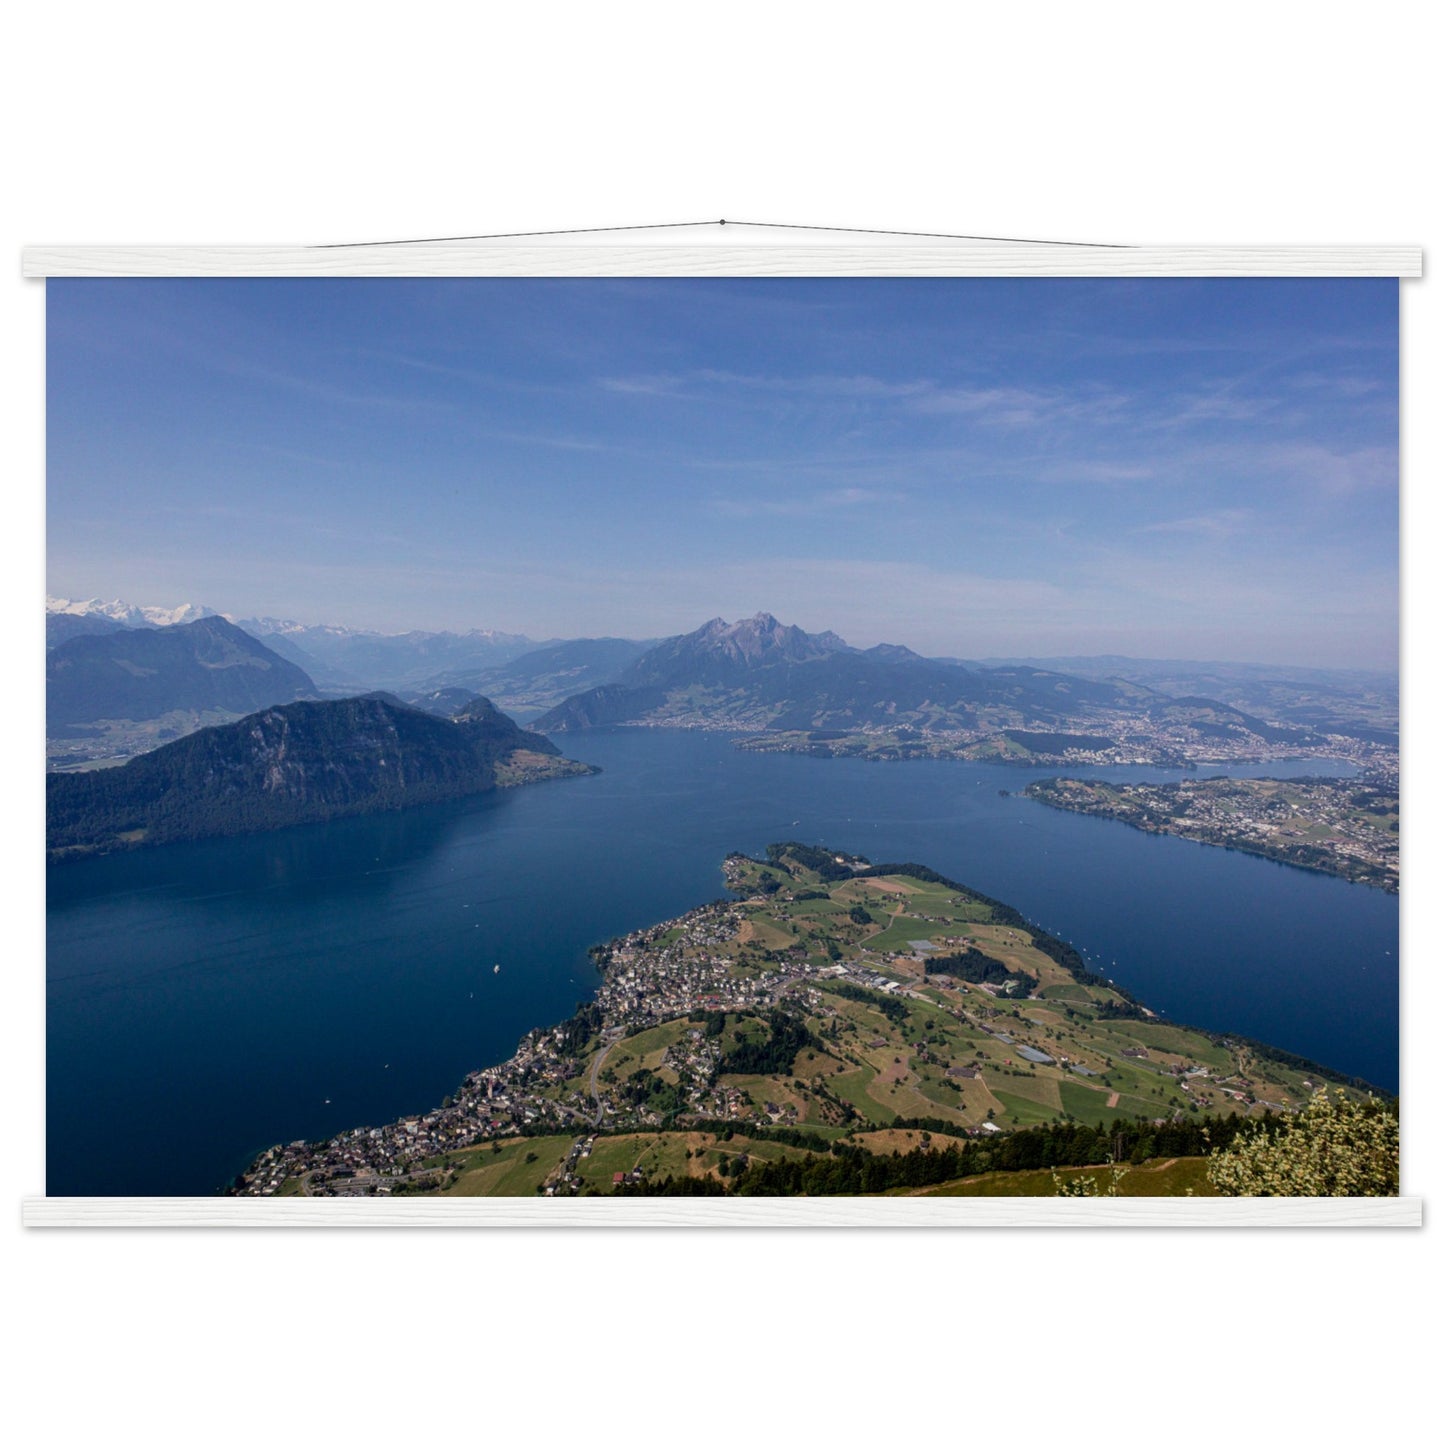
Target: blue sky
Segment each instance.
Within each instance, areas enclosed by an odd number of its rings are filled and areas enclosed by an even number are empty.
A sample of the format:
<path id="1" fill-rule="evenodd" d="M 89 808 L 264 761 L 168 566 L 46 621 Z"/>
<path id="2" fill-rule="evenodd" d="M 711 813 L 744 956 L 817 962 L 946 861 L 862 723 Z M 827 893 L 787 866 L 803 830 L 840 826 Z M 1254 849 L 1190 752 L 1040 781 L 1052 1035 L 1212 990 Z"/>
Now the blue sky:
<path id="1" fill-rule="evenodd" d="M 955 657 L 1096 653 L 1392 669 L 1398 648 L 1398 304 L 1393 280 L 318 280 L 48 281 L 48 591 L 395 630 L 488 627 L 546 636 L 659 636 L 762 610 L 864 646 L 885 640 Z"/>

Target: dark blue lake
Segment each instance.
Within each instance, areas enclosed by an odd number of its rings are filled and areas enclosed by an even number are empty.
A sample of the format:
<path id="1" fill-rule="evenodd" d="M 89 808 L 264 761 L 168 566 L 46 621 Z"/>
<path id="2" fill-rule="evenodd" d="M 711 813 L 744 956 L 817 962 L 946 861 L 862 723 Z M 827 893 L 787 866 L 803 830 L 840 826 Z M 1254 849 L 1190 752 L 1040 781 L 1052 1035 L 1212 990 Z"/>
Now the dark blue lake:
<path id="1" fill-rule="evenodd" d="M 1243 855 L 1049 809 L 1011 794 L 1052 771 L 940 762 L 882 764 L 739 752 L 720 734 L 623 728 L 566 738 L 564 752 L 602 766 L 603 773 L 405 813 L 112 857 L 50 869 L 48 902 L 47 1193 L 188 1195 L 214 1193 L 265 1145 L 388 1120 L 435 1105 L 469 1071 L 506 1058 L 527 1029 L 561 1019 L 595 987 L 588 945 L 720 896 L 724 854 L 796 837 L 890 861 L 918 861 L 1007 903 L 1080 949 L 1095 967 L 1177 1021 L 1244 1033 L 1395 1090 L 1398 1086 L 1398 899 L 1383 892 Z M 1316 761 L 1230 771 L 1272 777 L 1350 771 Z M 1159 779 L 1180 776 L 1162 769 L 1105 769 L 1099 776 Z"/>

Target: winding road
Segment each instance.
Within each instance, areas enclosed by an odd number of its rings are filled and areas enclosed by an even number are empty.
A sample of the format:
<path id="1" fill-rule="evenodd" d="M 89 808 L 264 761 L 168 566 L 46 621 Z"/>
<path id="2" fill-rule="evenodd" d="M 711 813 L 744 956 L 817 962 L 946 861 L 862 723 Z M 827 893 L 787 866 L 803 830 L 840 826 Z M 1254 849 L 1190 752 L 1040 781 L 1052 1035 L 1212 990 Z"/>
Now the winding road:
<path id="1" fill-rule="evenodd" d="M 592 1100 L 597 1107 L 597 1111 L 593 1124 L 594 1129 L 602 1126 L 603 1110 L 597 1086 L 599 1072 L 608 1054 L 622 1036 L 621 1028 L 604 1031 L 603 1037 L 606 1041 L 604 1047 L 600 1049 L 594 1061 L 590 1072 L 589 1087 Z"/>

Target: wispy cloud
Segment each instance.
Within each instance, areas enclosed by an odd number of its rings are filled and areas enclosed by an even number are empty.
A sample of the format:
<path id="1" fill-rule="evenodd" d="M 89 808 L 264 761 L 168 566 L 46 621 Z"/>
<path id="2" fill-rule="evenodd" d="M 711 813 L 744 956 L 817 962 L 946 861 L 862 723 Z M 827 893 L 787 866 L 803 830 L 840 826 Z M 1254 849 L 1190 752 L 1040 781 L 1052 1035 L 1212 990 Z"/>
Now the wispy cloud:
<path id="1" fill-rule="evenodd" d="M 933 389 L 915 399 L 911 409 L 923 413 L 962 416 L 994 424 L 1008 426 L 1038 425 L 1052 408 L 1051 399 L 1043 393 L 1017 388 L 956 388 L 947 390 Z"/>
<path id="2" fill-rule="evenodd" d="M 1151 419 L 1149 424 L 1156 429 L 1176 429 L 1217 422 L 1246 423 L 1261 420 L 1278 409 L 1279 403 L 1275 397 L 1240 392 L 1234 385 L 1223 385 L 1174 400 Z"/>
<path id="3" fill-rule="evenodd" d="M 963 417 L 989 425 L 1005 427 L 1039 427 L 1063 424 L 1105 424 L 1119 421 L 1129 414 L 1134 400 L 1124 391 L 1087 382 L 1075 388 L 975 387 L 933 387 L 909 400 L 909 410 L 922 414 Z"/>
<path id="4" fill-rule="evenodd" d="M 1377 379 L 1354 375 L 1336 375 L 1318 372 L 1295 373 L 1285 379 L 1285 385 L 1294 390 L 1352 400 L 1382 395 L 1386 387 Z"/>
<path id="5" fill-rule="evenodd" d="M 1191 535 L 1217 540 L 1224 540 L 1237 536 L 1256 525 L 1256 515 L 1247 509 L 1231 508 L 1144 524 L 1132 530 L 1139 535 L 1160 534 Z"/>
<path id="6" fill-rule="evenodd" d="M 794 495 L 751 497 L 724 495 L 712 498 L 707 506 L 719 515 L 734 518 L 808 516 L 816 516 L 820 511 L 831 512 L 874 505 L 890 505 L 905 500 L 902 492 L 857 486 L 846 486 L 828 490 L 814 490 Z"/>
<path id="7" fill-rule="evenodd" d="M 714 399 L 722 392 L 743 392 L 765 397 L 804 397 L 823 402 L 830 400 L 889 400 L 926 393 L 933 384 L 923 380 L 895 381 L 864 374 L 795 376 L 741 373 L 706 368 L 682 373 L 663 373 L 599 378 L 597 384 L 605 390 L 621 394 L 699 400 Z"/>
<path id="8" fill-rule="evenodd" d="M 1302 442 L 1277 446 L 1267 446 L 1261 449 L 1262 458 L 1280 474 L 1323 495 L 1337 497 L 1365 490 L 1395 488 L 1399 481 L 1399 455 L 1393 448 L 1369 447 L 1350 449 L 1333 449 L 1324 445 Z"/>
<path id="9" fill-rule="evenodd" d="M 1034 472 L 1038 479 L 1047 482 L 1074 482 L 1127 484 L 1156 480 L 1161 474 L 1161 468 L 1155 463 L 1076 459 L 1072 458 L 1040 464 Z"/>
<path id="10" fill-rule="evenodd" d="M 1125 414 L 1131 401 L 1124 393 L 1095 385 L 1074 390 L 995 386 L 968 387 L 942 384 L 930 378 L 891 379 L 865 374 L 787 376 L 702 369 L 683 373 L 665 373 L 599 378 L 598 386 L 618 394 L 689 400 L 715 399 L 720 395 L 741 393 L 763 400 L 802 398 L 817 403 L 899 403 L 906 414 L 963 417 L 998 426 L 1022 426 L 1069 421 L 1078 422 L 1111 420 Z"/>

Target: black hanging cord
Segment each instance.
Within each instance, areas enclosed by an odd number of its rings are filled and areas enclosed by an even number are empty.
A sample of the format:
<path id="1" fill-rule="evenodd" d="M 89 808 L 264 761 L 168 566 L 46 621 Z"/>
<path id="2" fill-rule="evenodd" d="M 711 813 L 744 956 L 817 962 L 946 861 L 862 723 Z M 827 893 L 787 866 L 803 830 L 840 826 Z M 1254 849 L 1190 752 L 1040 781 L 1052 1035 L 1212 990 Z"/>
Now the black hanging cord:
<path id="1" fill-rule="evenodd" d="M 527 238 L 535 236 L 583 235 L 638 231 L 735 225 L 774 229 L 822 231 L 852 234 L 977 241 L 1010 244 L 1046 245 L 1118 249 L 1130 249 L 1118 243 L 1057 241 L 1028 238 L 985 236 L 834 226 L 810 226 L 785 223 L 710 221 L 576 228 L 541 231 L 419 238 L 373 242 L 323 243 L 313 249 L 336 249 L 366 246 L 395 246 Z"/>

